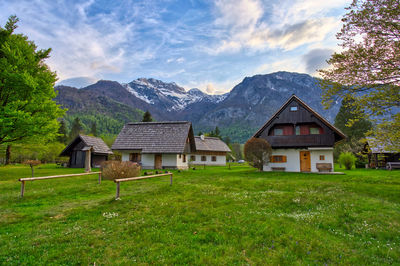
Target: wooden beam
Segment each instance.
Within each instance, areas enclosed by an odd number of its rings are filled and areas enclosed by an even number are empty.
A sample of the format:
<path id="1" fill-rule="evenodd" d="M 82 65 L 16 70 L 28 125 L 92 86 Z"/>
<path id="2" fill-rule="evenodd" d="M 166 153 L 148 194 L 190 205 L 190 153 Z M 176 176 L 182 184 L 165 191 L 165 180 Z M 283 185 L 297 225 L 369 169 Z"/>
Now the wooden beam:
<path id="1" fill-rule="evenodd" d="M 163 176 L 172 175 L 172 173 L 167 173 L 163 174 L 151 175 L 145 176 L 133 177 L 129 178 L 115 179 L 114 182 L 116 183 L 129 181 L 145 179 L 155 177 Z"/>
<path id="2" fill-rule="evenodd" d="M 42 177 L 24 178 L 20 178 L 19 181 L 31 181 L 47 179 L 61 178 L 65 177 L 82 176 L 86 175 L 101 174 L 101 172 L 89 172 L 91 173 L 86 173 L 72 174 L 62 175 L 46 176 Z"/>

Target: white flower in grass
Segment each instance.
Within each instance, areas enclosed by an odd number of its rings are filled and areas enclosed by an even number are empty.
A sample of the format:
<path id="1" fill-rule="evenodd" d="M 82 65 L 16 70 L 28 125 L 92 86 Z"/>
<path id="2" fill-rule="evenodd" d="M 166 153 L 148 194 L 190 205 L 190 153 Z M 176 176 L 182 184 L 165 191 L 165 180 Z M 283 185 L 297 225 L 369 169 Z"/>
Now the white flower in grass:
<path id="1" fill-rule="evenodd" d="M 105 212 L 104 214 L 103 212 L 103 217 L 108 218 L 106 219 L 111 219 L 117 217 L 118 217 L 118 213 L 112 212 Z"/>

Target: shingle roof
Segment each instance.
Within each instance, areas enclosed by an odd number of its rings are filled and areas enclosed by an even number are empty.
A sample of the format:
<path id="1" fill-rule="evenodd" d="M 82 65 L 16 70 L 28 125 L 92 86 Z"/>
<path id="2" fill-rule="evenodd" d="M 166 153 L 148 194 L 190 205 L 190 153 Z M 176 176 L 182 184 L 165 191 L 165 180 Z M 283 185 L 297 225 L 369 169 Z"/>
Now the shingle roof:
<path id="1" fill-rule="evenodd" d="M 81 141 L 83 142 L 85 146 L 81 149 L 84 150 L 88 150 L 89 147 L 91 147 L 93 153 L 102 154 L 114 154 L 111 150 L 107 145 L 101 138 L 83 135 L 79 135 L 61 152 L 60 156 L 68 156 L 71 150 Z"/>
<path id="2" fill-rule="evenodd" d="M 200 136 L 195 136 L 196 150 L 199 151 L 212 151 L 225 152 L 229 152 L 231 151 L 227 145 L 221 140 L 219 138 L 211 137 L 204 137 L 203 141 Z"/>
<path id="3" fill-rule="evenodd" d="M 189 137 L 194 147 L 193 132 L 190 122 L 181 121 L 169 122 L 150 122 L 130 123 L 126 124 L 119 134 L 112 147 L 113 150 L 141 150 L 142 153 L 184 153 L 187 138 Z"/>
<path id="4" fill-rule="evenodd" d="M 112 154 L 112 152 L 110 148 L 107 145 L 101 138 L 83 135 L 79 135 L 83 142 L 88 146 L 92 147 L 94 153 L 111 154 Z"/>

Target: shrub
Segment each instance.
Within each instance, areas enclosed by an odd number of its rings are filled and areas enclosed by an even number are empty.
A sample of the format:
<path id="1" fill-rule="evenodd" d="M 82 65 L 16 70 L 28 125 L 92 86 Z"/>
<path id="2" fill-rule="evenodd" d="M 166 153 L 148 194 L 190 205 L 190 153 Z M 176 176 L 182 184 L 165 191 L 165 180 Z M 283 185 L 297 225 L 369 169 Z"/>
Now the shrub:
<path id="1" fill-rule="evenodd" d="M 263 170 L 263 166 L 265 165 L 269 162 L 269 158 L 272 153 L 272 149 L 270 144 L 265 140 L 260 138 L 252 138 L 246 142 L 244 146 L 244 153 L 246 161 L 253 167 L 257 168 L 260 172 L 261 171 Z"/>
<path id="2" fill-rule="evenodd" d="M 346 153 L 341 153 L 339 157 L 339 162 L 340 164 L 345 166 L 346 170 L 351 170 L 351 169 L 355 163 L 356 159 L 356 157 L 350 152 L 344 152 Z"/>
<path id="3" fill-rule="evenodd" d="M 135 177 L 140 175 L 141 168 L 139 164 L 133 162 L 127 161 L 122 162 L 120 161 L 106 161 L 102 163 L 101 169 L 102 173 L 102 177 L 105 179 L 112 180 L 122 178 Z"/>

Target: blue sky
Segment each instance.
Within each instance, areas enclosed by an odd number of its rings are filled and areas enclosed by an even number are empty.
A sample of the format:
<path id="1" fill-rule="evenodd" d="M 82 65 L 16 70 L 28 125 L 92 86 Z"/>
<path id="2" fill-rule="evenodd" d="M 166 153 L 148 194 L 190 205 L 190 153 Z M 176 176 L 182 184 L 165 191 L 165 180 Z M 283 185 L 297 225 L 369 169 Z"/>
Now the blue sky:
<path id="1" fill-rule="evenodd" d="M 301 72 L 315 75 L 315 69 L 326 67 L 325 61 L 332 52 L 339 49 L 335 35 L 341 29 L 341 18 L 352 0 L 287 0 L 275 1 L 256 0 L 174 1 L 170 0 L 160 1 L 147 0 L 143 1 L 132 1 L 128 0 L 114 1 L 98 0 L 80 1 L 54 0 L 8 1 L 0 0 L 0 22 L 3 27 L 9 15 L 14 14 L 20 18 L 18 32 L 24 33 L 41 48 L 52 48 L 51 58 L 46 63 L 56 72 L 60 80 L 67 80 L 83 84 L 101 79 L 115 80 L 121 82 L 129 82 L 140 77 L 155 78 L 168 82 L 175 82 L 186 89 L 197 88 L 214 95 L 228 91 L 245 77 L 257 74 L 265 74 L 281 70 Z"/>

